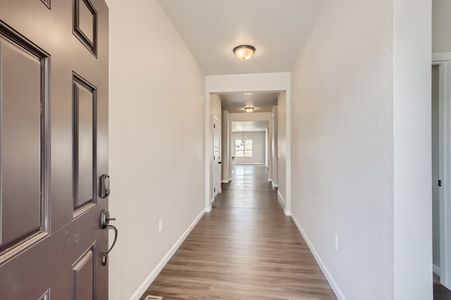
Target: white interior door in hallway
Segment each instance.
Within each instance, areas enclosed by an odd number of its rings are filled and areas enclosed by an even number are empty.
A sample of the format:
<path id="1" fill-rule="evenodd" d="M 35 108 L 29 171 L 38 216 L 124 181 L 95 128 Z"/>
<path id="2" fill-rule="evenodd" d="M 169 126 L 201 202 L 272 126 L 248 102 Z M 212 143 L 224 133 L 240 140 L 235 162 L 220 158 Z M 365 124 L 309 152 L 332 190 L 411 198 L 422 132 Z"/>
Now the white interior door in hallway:
<path id="1" fill-rule="evenodd" d="M 450 175 L 451 166 L 450 151 L 450 142 L 448 137 L 451 130 L 450 111 L 451 108 L 449 94 L 450 85 L 448 77 L 451 72 L 448 67 L 451 62 L 451 53 L 449 54 L 435 54 L 433 58 L 432 75 L 432 130 L 431 134 L 432 138 L 432 188 L 433 238 L 432 242 L 433 256 L 433 265 L 434 273 L 440 277 L 440 284 L 450 289 L 451 285 L 451 258 L 449 249 L 451 248 L 451 235 L 449 230 L 451 222 L 450 195 L 451 182 Z"/>
<path id="2" fill-rule="evenodd" d="M 213 200 L 221 191 L 221 163 L 222 165 L 221 156 L 221 120 L 216 116 L 214 116 L 213 127 Z"/>

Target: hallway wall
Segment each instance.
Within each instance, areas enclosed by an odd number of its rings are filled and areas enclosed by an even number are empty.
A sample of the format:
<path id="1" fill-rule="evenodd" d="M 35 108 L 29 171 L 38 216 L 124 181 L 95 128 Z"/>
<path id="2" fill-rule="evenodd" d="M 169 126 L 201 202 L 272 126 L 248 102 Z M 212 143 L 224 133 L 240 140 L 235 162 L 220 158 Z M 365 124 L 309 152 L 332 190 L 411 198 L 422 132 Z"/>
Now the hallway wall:
<path id="1" fill-rule="evenodd" d="M 271 111 L 270 130 L 271 135 L 270 144 L 270 150 L 271 156 L 270 158 L 271 162 L 271 166 L 269 176 L 274 186 L 278 186 L 278 133 L 277 135 L 278 127 L 277 110 L 277 106 L 273 106 L 272 113 Z"/>
<path id="2" fill-rule="evenodd" d="M 300 53 L 292 73 L 292 211 L 333 286 L 342 299 L 367 299 L 432 300 L 432 235 L 430 174 L 430 133 L 431 0 L 394 0 L 380 1 L 327 0 Z M 335 242 L 338 236 L 338 250 Z"/>
<path id="3" fill-rule="evenodd" d="M 280 93 L 278 98 L 277 113 L 277 144 L 278 142 L 277 150 L 278 160 L 277 165 L 278 169 L 277 173 L 278 177 L 278 184 L 279 192 L 283 197 L 285 202 L 287 198 L 287 182 L 286 177 L 287 165 L 287 128 L 286 123 L 287 119 L 286 114 L 286 93 Z"/>
<path id="4" fill-rule="evenodd" d="M 232 177 L 231 162 L 231 158 L 230 160 L 231 154 L 230 155 L 231 148 L 230 143 L 231 135 L 230 120 L 230 115 L 229 111 L 222 111 L 222 139 L 221 137 L 222 145 L 222 182 L 225 183 L 230 181 Z"/>
<path id="5" fill-rule="evenodd" d="M 451 36 L 450 32 L 451 24 L 451 0 L 433 0 L 433 23 L 432 21 L 433 29 L 433 52 L 451 52 Z"/>
<path id="6" fill-rule="evenodd" d="M 393 93 L 392 89 L 393 33 L 393 1 L 383 1 L 327 0 L 298 58 L 292 74 L 292 157 L 293 161 L 292 176 L 292 213 L 298 221 L 341 291 L 347 299 L 394 299 L 393 236 Z M 339 251 L 335 250 L 334 243 L 335 235 L 339 236 Z"/>
<path id="7" fill-rule="evenodd" d="M 110 265 L 110 300 L 128 300 L 146 280 L 152 279 L 151 273 L 169 250 L 193 221 L 204 209 L 204 158 L 203 154 L 204 106 L 204 75 L 157 0 L 135 0 L 132 5 L 127 1 L 111 0 L 110 12 L 110 165 L 112 188 L 110 199 L 111 214 L 118 219 L 115 223 L 119 230 L 118 242 L 111 254 Z M 159 219 L 163 220 L 164 230 L 159 234 Z"/>

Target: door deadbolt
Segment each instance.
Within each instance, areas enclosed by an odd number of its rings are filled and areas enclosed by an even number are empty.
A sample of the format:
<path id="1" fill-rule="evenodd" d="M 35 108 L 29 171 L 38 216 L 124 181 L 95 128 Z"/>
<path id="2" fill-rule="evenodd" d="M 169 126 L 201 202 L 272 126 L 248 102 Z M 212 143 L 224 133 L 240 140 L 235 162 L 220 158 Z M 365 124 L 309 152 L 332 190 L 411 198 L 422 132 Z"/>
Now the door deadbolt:
<path id="1" fill-rule="evenodd" d="M 110 178 L 108 175 L 104 174 L 100 176 L 99 181 L 99 197 L 101 198 L 105 198 L 109 196 L 110 192 Z"/>

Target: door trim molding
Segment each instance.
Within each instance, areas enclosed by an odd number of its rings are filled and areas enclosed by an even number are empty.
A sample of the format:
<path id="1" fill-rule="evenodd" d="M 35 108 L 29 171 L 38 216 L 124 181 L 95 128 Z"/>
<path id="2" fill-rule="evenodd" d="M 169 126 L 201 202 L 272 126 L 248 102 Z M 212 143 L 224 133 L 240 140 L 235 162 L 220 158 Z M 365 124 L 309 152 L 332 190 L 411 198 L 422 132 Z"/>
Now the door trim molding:
<path id="1" fill-rule="evenodd" d="M 433 54 L 432 65 L 439 66 L 440 79 L 439 86 L 439 137 L 439 159 L 441 162 L 439 165 L 439 173 L 443 183 L 443 188 L 439 190 L 440 214 L 440 266 L 433 266 L 435 272 L 439 271 L 440 279 L 441 284 L 448 288 L 451 288 L 451 229 L 451 165 L 451 140 L 448 138 L 451 133 L 451 77 L 451 52 L 447 53 L 437 53 Z"/>
<path id="2" fill-rule="evenodd" d="M 163 257 L 146 278 L 143 282 L 132 295 L 128 300 L 139 300 L 149 287 L 166 265 L 181 245 L 194 228 L 204 215 L 207 212 L 204 208 L 200 213 L 193 221 L 169 250 Z"/>

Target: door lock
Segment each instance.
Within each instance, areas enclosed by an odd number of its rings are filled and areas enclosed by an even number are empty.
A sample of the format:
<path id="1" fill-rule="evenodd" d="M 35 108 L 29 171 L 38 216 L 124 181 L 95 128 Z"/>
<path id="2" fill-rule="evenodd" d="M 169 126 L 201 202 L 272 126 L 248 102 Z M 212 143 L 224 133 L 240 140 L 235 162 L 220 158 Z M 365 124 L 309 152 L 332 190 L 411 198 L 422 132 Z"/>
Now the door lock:
<path id="1" fill-rule="evenodd" d="M 103 199 L 104 198 L 108 197 L 110 193 L 110 178 L 108 175 L 104 174 L 100 176 L 99 181 L 99 197 Z"/>
<path id="2" fill-rule="evenodd" d="M 104 209 L 101 214 L 100 227 L 103 229 L 107 229 L 110 221 L 116 221 L 116 218 L 110 218 L 110 214 L 108 210 Z"/>
<path id="3" fill-rule="evenodd" d="M 118 235 L 118 230 L 115 226 L 110 224 L 110 221 L 115 221 L 116 219 L 115 218 L 111 218 L 110 215 L 109 211 L 105 209 L 105 210 L 102 211 L 101 215 L 100 226 L 102 229 L 113 230 L 114 232 L 114 237 L 113 242 L 111 246 L 102 256 L 102 265 L 106 265 L 108 261 L 108 258 L 109 254 L 114 247 L 116 243 Z"/>

